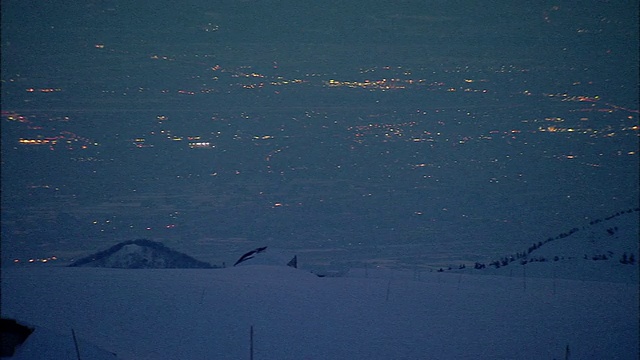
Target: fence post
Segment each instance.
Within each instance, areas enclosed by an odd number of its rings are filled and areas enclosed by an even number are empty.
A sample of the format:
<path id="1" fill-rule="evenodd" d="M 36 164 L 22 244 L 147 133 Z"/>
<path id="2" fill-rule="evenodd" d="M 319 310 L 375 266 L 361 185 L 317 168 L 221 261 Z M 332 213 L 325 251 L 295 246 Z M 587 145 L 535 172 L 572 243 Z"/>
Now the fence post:
<path id="1" fill-rule="evenodd" d="M 78 360 L 81 360 L 78 343 L 77 340 L 74 329 L 72 327 L 71 332 L 72 330 L 72 335 Z"/>
<path id="2" fill-rule="evenodd" d="M 254 358 L 254 329 L 253 325 L 251 325 L 250 330 L 250 360 L 253 360 Z"/>

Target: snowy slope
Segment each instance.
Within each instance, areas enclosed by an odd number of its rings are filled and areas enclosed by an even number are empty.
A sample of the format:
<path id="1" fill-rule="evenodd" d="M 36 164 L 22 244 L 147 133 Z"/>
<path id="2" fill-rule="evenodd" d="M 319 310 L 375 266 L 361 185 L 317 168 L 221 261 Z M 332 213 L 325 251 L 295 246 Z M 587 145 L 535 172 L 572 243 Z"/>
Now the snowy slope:
<path id="1" fill-rule="evenodd" d="M 549 241 L 530 253 L 533 258 L 543 257 L 550 260 L 557 256 L 561 258 L 577 258 L 591 260 L 595 258 L 605 260 L 601 255 L 618 262 L 624 253 L 638 256 L 639 220 L 640 212 L 636 209 L 631 209 L 624 212 L 617 213 L 602 219 L 593 220 L 580 228 L 574 228 L 547 240 Z"/>
<path id="2" fill-rule="evenodd" d="M 349 277 L 320 277 L 291 267 L 249 266 L 221 269 L 130 270 L 95 268 L 13 268 L 2 271 L 2 315 L 21 319 L 66 333 L 71 327 L 84 338 L 124 359 L 249 359 L 249 329 L 253 324 L 255 333 L 254 359 L 544 359 L 563 358 L 568 344 L 572 359 L 638 359 L 638 289 L 636 284 L 616 282 L 598 282 L 537 278 L 528 278 L 525 287 L 520 277 L 424 272 L 410 281 L 404 274 L 379 272 L 373 269 L 351 272 Z"/>
<path id="3" fill-rule="evenodd" d="M 525 257 L 519 257 L 516 252 L 495 260 L 500 261 L 502 265 L 497 269 L 488 263 L 486 269 L 476 270 L 469 266 L 464 271 L 454 270 L 456 272 L 510 276 L 525 276 L 535 277 L 558 278 L 594 281 L 627 282 L 633 284 L 638 284 L 640 269 L 638 260 L 639 250 L 640 222 L 638 209 L 631 209 L 602 218 L 593 220 L 583 226 L 569 229 L 565 232 L 536 243 L 532 243 L 530 248 L 518 251 Z M 504 259 L 515 259 L 504 267 Z M 631 258 L 633 254 L 634 263 L 620 260 Z"/>

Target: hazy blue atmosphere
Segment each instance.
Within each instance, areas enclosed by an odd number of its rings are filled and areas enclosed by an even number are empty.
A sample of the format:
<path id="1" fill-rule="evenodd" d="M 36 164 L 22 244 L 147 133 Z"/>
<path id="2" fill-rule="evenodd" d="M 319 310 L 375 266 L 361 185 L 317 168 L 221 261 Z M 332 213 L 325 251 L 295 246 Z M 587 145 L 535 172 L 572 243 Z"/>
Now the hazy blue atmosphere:
<path id="1" fill-rule="evenodd" d="M 149 238 L 213 264 L 234 262 L 241 253 L 262 245 L 296 252 L 302 267 L 337 267 L 367 264 L 392 267 L 436 266 L 491 259 L 617 212 L 638 207 L 638 4 L 634 1 L 524 1 L 520 2 L 432 1 L 303 2 L 297 1 L 2 1 L 1 57 L 2 159 L 2 265 L 42 258 L 65 263 L 125 240 Z"/>

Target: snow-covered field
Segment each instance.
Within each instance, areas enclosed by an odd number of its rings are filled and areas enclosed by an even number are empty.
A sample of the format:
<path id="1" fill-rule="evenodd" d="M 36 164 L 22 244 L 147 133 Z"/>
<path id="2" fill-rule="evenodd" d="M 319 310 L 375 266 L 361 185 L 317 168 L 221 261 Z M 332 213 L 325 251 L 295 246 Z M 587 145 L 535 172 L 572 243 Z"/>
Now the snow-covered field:
<path id="1" fill-rule="evenodd" d="M 428 272 L 416 273 L 370 269 L 352 271 L 342 277 L 318 277 L 306 271 L 282 266 L 251 265 L 224 269 L 134 270 L 95 268 L 8 268 L 2 270 L 2 315 L 59 333 L 63 337 L 70 338 L 72 328 L 80 340 L 115 353 L 121 359 L 250 359 L 250 328 L 254 328 L 254 359 L 565 359 L 568 351 L 569 359 L 638 359 L 638 283 L 621 280 L 613 282 L 527 277 Z M 69 358 L 76 358 L 75 350 L 68 349 Z"/>

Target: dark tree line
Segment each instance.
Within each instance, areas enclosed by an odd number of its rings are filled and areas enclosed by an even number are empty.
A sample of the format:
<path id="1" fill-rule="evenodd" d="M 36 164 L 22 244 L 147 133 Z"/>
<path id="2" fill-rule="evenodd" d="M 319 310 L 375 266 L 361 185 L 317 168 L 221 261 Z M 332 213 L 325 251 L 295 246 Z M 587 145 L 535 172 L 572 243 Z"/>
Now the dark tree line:
<path id="1" fill-rule="evenodd" d="M 627 255 L 626 251 L 622 256 L 620 260 L 620 263 L 625 264 L 635 265 L 635 259 L 634 254 Z"/>
<path id="2" fill-rule="evenodd" d="M 529 255 L 544 245 L 553 241 L 566 238 L 581 230 L 578 228 L 572 228 L 570 231 L 561 233 L 554 237 L 550 237 L 543 241 L 539 241 L 528 247 L 526 251 L 515 253 L 490 262 L 489 265 L 498 268 L 509 265 L 512 261 L 520 260 L 520 264 L 524 265 L 530 262 L 544 262 L 548 260 L 544 257 L 533 257 Z M 631 209 L 620 211 L 603 219 L 596 219 L 591 221 L 589 225 L 594 225 L 602 222 L 607 221 L 624 214 L 629 214 L 635 212 L 640 212 L 640 207 Z M 635 259 L 633 254 L 628 255 L 625 253 L 619 261 L 624 264 L 635 264 Z M 591 257 L 592 260 L 607 260 L 613 256 L 613 253 L 609 252 L 609 255 L 605 254 L 599 254 Z M 613 236 L 618 232 L 619 228 L 615 226 L 606 229 L 608 235 Z M 483 263 L 476 262 L 473 269 L 484 269 L 487 265 Z M 553 261 L 564 260 L 564 257 L 554 256 Z M 584 259 L 590 259 L 586 254 Z"/>

